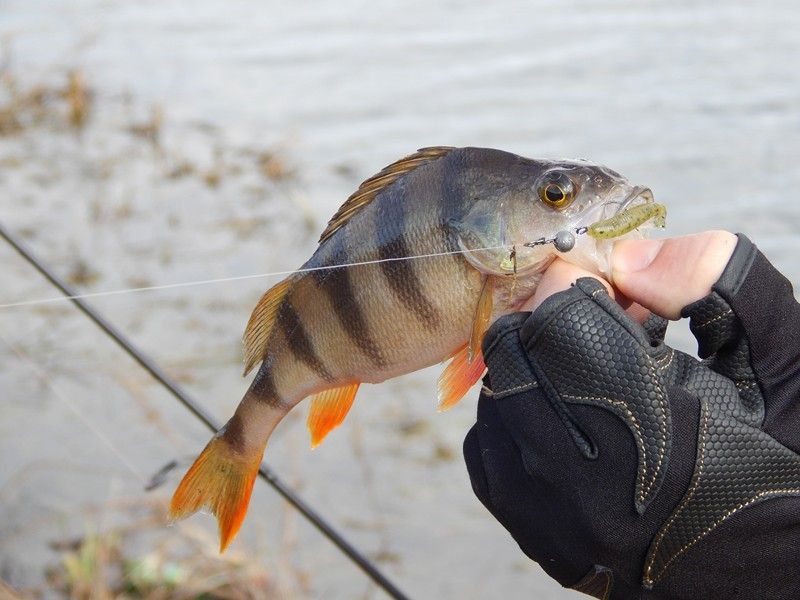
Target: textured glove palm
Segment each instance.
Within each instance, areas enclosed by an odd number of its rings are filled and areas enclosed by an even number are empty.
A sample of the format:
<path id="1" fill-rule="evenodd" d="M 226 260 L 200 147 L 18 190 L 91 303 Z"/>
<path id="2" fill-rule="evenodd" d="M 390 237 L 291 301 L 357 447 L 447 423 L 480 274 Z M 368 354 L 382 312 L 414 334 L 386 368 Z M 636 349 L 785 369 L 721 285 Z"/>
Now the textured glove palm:
<path id="1" fill-rule="evenodd" d="M 633 322 L 594 279 L 580 279 L 575 286 L 546 300 L 533 314 L 519 313 L 499 320 L 484 338 L 484 355 L 489 370 L 476 424 L 465 439 L 464 453 L 475 494 L 516 539 L 523 551 L 563 585 L 603 598 L 800 598 L 800 311 L 789 284 L 743 235 L 734 253 L 711 295 L 683 309 L 699 342 L 701 361 L 663 345 L 664 321 L 650 320 L 648 329 Z"/>

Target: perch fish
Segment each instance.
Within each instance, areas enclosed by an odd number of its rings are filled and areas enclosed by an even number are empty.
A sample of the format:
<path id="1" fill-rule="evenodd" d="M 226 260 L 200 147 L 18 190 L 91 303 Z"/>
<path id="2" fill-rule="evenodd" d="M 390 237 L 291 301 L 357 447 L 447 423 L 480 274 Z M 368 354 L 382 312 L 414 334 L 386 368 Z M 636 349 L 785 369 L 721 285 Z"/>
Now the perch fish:
<path id="1" fill-rule="evenodd" d="M 312 446 L 317 446 L 330 431 L 344 421 L 361 383 L 376 383 L 450 359 L 438 382 L 439 410 L 449 409 L 478 381 L 485 369 L 479 345 L 488 326 L 500 316 L 516 311 L 534 291 L 542 272 L 556 256 L 608 277 L 611 240 L 623 235 L 640 235 L 638 228 L 650 221 L 663 226 L 664 211 L 647 188 L 633 185 L 611 169 L 581 161 L 529 159 L 495 149 L 430 147 L 401 159 L 364 182 L 330 220 L 312 257 L 296 272 L 267 291 L 255 307 L 244 334 L 245 375 L 259 363 L 258 372 L 231 419 L 211 440 L 182 479 L 172 499 L 170 517 L 176 520 L 207 508 L 218 518 L 221 551 L 225 549 L 241 527 L 269 435 L 284 416 L 305 398 L 310 397 L 308 419 Z M 555 234 L 566 231 L 576 236 L 563 255 L 553 242 Z"/>

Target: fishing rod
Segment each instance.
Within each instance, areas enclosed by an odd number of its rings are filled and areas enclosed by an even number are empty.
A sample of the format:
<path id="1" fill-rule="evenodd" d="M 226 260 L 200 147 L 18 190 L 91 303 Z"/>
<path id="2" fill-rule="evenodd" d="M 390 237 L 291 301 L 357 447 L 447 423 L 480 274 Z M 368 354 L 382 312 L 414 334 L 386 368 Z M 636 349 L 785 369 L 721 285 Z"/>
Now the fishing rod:
<path id="1" fill-rule="evenodd" d="M 197 402 L 182 389 L 151 359 L 134 345 L 125 334 L 107 320 L 77 294 L 75 290 L 60 278 L 20 240 L 0 223 L 0 236 L 56 288 L 142 367 L 186 408 L 214 433 L 221 427 Z M 293 506 L 330 541 L 391 597 L 400 600 L 409 600 L 407 596 L 384 575 L 375 565 L 340 534 L 314 509 L 306 502 L 269 467 L 262 462 L 258 473 L 259 477 L 265 481 Z"/>

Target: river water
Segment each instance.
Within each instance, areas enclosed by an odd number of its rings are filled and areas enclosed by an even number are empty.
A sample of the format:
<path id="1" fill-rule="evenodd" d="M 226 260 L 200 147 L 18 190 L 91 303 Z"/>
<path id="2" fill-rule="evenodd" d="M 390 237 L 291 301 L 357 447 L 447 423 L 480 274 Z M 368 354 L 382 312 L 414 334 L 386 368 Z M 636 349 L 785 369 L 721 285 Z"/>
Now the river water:
<path id="1" fill-rule="evenodd" d="M 668 235 L 718 228 L 747 232 L 790 279 L 800 282 L 800 69 L 800 9 L 794 0 L 704 2 L 643 0 L 476 2 L 339 2 L 0 0 L 4 105 L 15 95 L 41 90 L 20 113 L 0 135 L 0 219 L 83 291 L 101 291 L 251 275 L 295 268 L 308 256 L 325 221 L 360 181 L 403 154 L 428 145 L 495 146 L 529 156 L 581 157 L 600 162 L 651 188 L 669 210 Z M 146 497 L 141 482 L 171 458 L 186 459 L 203 446 L 209 434 L 67 304 L 0 308 L 0 385 L 4 408 L 0 417 L 0 564 L 7 579 L 23 587 L 41 582 L 44 566 L 59 560 L 46 543 L 96 525 L 85 507 L 167 496 L 176 479 Z M 435 368 L 376 386 L 365 386 L 346 424 L 313 453 L 308 450 L 303 418 L 294 414 L 273 436 L 267 460 L 413 597 L 571 598 L 529 561 L 472 495 L 460 452 L 461 440 L 474 419 L 475 393 L 446 415 L 435 414 Z M 227 418 L 247 385 L 240 375 L 239 337 L 254 302 L 275 279 L 267 277 L 96 298 L 93 302 L 220 418 Z M 266 564 L 288 597 L 380 597 L 362 575 L 264 486 L 257 485 L 245 531 L 232 549 Z M 0 304 L 52 297 L 55 293 L 8 249 L 0 247 Z M 61 96 L 70 72 L 79 74 L 89 91 L 81 128 L 69 126 L 69 102 Z M 684 350 L 694 346 L 680 324 L 669 338 Z M 213 539 L 212 519 L 195 517 L 193 524 Z M 100 524 L 125 518 L 100 510 Z"/>

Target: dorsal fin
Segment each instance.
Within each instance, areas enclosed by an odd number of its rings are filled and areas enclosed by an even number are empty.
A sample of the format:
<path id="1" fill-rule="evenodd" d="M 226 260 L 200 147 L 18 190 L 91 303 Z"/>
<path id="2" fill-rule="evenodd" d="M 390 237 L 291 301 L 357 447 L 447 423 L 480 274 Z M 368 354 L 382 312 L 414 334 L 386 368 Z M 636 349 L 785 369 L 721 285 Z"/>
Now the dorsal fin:
<path id="1" fill-rule="evenodd" d="M 344 203 L 334 215 L 321 235 L 319 243 L 323 242 L 330 237 L 350 219 L 353 215 L 370 202 L 384 189 L 393 183 L 400 177 L 422 165 L 437 159 L 449 153 L 455 147 L 443 146 L 422 148 L 415 153 L 405 157 L 387 166 L 377 174 L 364 181 L 359 187 Z"/>
<path id="2" fill-rule="evenodd" d="M 252 313 L 243 336 L 244 364 L 244 376 L 250 371 L 252 367 L 264 358 L 268 339 L 275 321 L 278 315 L 278 311 L 283 300 L 294 282 L 293 277 L 289 277 L 271 288 L 261 297 Z"/>

